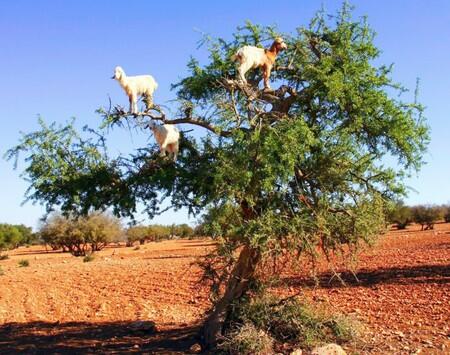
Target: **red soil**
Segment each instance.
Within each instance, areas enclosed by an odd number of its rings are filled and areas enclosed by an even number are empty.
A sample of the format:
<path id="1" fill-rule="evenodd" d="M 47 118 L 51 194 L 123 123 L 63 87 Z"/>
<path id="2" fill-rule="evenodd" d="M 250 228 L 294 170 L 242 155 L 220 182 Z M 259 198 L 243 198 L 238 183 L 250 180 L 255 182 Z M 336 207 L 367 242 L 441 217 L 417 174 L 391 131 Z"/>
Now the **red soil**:
<path id="1" fill-rule="evenodd" d="M 196 341 L 195 335 L 204 313 L 210 307 L 207 288 L 196 283 L 202 272 L 195 264 L 196 259 L 213 246 L 208 240 L 183 240 L 147 244 L 137 249 L 121 247 L 110 247 L 100 252 L 92 262 L 83 263 L 82 259 L 58 252 L 46 252 L 42 247 L 20 248 L 10 253 L 10 258 L 0 262 L 4 274 L 0 276 L 0 353 L 75 353 L 97 352 L 118 353 L 130 352 L 143 353 L 186 353 Z M 348 283 L 345 288 L 328 272 L 319 273 L 320 285 L 316 287 L 306 271 L 302 274 L 286 272 L 283 276 L 287 282 L 286 288 L 276 291 L 285 294 L 300 292 L 304 297 L 327 303 L 330 307 L 359 319 L 364 325 L 366 332 L 361 343 L 346 349 L 350 352 L 378 354 L 409 354 L 413 353 L 436 354 L 450 353 L 450 224 L 438 224 L 434 231 L 419 231 L 417 227 L 404 231 L 393 231 L 381 238 L 377 246 L 361 255 L 356 274 L 360 281 L 356 282 L 352 275 L 344 272 L 340 276 Z M 136 320 L 154 321 L 158 332 L 152 332 L 133 328 Z M 22 259 L 30 260 L 30 267 L 19 267 L 17 262 Z"/>

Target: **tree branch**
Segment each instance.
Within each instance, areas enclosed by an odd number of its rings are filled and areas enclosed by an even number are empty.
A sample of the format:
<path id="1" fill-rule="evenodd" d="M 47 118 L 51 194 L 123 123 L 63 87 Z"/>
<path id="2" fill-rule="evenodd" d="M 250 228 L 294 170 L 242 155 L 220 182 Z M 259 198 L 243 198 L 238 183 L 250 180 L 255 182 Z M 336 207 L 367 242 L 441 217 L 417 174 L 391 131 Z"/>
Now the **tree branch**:
<path id="1" fill-rule="evenodd" d="M 204 128 L 222 137 L 226 137 L 231 135 L 231 131 L 222 130 L 208 122 L 200 118 L 195 118 L 190 116 L 190 112 L 186 112 L 189 116 L 178 118 L 171 119 L 167 119 L 165 113 L 160 106 L 154 105 L 151 109 L 133 114 L 126 111 L 120 106 L 116 106 L 111 110 L 104 115 L 113 123 L 118 123 L 121 119 L 125 118 L 127 119 L 131 117 L 137 120 L 139 126 L 140 124 L 138 117 L 147 117 L 153 120 L 157 120 L 161 121 L 165 124 L 189 124 L 199 126 Z M 159 115 L 152 113 L 153 110 L 159 113 Z"/>

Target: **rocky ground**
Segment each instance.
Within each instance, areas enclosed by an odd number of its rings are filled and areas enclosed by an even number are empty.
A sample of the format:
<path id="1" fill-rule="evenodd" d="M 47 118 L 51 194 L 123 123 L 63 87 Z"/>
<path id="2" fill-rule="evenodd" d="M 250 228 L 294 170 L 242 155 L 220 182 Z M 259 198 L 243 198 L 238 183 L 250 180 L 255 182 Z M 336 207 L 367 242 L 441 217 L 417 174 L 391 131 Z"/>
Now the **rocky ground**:
<path id="1" fill-rule="evenodd" d="M 3 273 L 0 277 L 0 353 L 121 353 L 187 353 L 196 340 L 195 336 L 203 314 L 210 307 L 207 288 L 196 283 L 202 273 L 194 262 L 213 245 L 209 240 L 182 240 L 146 244 L 138 249 L 115 246 L 111 246 L 100 252 L 92 262 L 84 263 L 82 259 L 58 252 L 47 252 L 41 247 L 21 248 L 10 253 L 10 259 L 0 261 Z M 406 231 L 393 231 L 382 237 L 376 247 L 363 253 L 355 270 L 359 283 L 351 273 L 337 270 L 347 286 L 337 282 L 337 277 L 324 269 L 318 273 L 319 285 L 311 278 L 308 269 L 300 273 L 286 270 L 282 275 L 288 286 L 275 291 L 287 294 L 298 293 L 306 298 L 321 302 L 332 308 L 358 319 L 365 331 L 362 340 L 346 349 L 349 353 L 372 354 L 450 354 L 450 224 L 438 224 L 434 231 L 420 231 L 416 225 Z M 19 267 L 18 262 L 25 258 L 31 264 L 27 267 Z"/>

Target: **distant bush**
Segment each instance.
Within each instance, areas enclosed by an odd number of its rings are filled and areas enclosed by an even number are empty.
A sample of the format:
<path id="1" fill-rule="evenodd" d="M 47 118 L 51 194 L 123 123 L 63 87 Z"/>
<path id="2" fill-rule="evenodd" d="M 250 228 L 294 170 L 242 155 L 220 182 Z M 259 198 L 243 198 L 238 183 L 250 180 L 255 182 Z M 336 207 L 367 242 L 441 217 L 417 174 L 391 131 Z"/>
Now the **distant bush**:
<path id="1" fill-rule="evenodd" d="M 100 213 L 93 213 L 88 216 L 79 218 L 65 217 L 59 214 L 55 214 L 49 217 L 45 223 L 40 227 L 40 235 L 45 244 L 49 244 L 54 250 L 61 249 L 76 256 L 82 256 L 102 249 L 110 242 L 116 241 L 122 234 L 122 228 L 119 220 L 112 216 Z"/>
<path id="2" fill-rule="evenodd" d="M 94 260 L 95 259 L 94 255 L 90 254 L 85 256 L 84 255 L 83 262 L 90 262 Z"/>
<path id="3" fill-rule="evenodd" d="M 169 239 L 177 237 L 182 238 L 191 238 L 194 234 L 194 230 L 189 225 L 185 224 L 175 225 L 177 224 L 167 225 L 154 224 L 147 226 L 140 225 L 129 227 L 126 232 L 127 240 L 127 246 L 131 246 L 138 241 L 141 245 L 149 241 L 160 241 Z"/>
<path id="4" fill-rule="evenodd" d="M 450 206 L 444 206 L 444 210 L 443 213 L 444 219 L 446 223 L 450 223 Z"/>
<path id="5" fill-rule="evenodd" d="M 188 225 L 186 224 L 179 224 L 181 225 L 176 225 L 173 230 L 173 234 L 180 237 L 181 238 L 191 238 L 194 234 L 194 229 Z"/>
<path id="6" fill-rule="evenodd" d="M 28 260 L 27 259 L 23 259 L 18 262 L 18 263 L 20 267 L 28 267 L 30 264 Z"/>
<path id="7" fill-rule="evenodd" d="M 120 223 L 120 220 L 110 215 L 99 213 L 93 213 L 86 217 L 78 220 L 78 227 L 85 240 L 90 246 L 91 252 L 99 251 L 105 247 L 109 243 L 117 240 L 122 233 L 122 227 Z"/>
<path id="8" fill-rule="evenodd" d="M 126 230 L 127 242 L 127 246 L 132 246 L 135 242 L 139 242 L 140 244 L 144 244 L 150 238 L 149 233 L 149 228 L 145 226 L 135 226 L 131 227 Z"/>
<path id="9" fill-rule="evenodd" d="M 443 218 L 443 213 L 442 208 L 438 206 L 426 205 L 419 205 L 411 207 L 413 222 L 420 224 L 422 230 L 434 229 L 434 225 L 438 220 Z"/>
<path id="10" fill-rule="evenodd" d="M 4 260 L 9 259 L 9 256 L 7 254 L 3 254 L 1 255 L 0 256 L 0 260 Z"/>
<path id="11" fill-rule="evenodd" d="M 388 217 L 389 222 L 395 224 L 395 226 L 399 229 L 405 229 L 411 222 L 412 224 L 413 219 L 411 207 L 405 205 L 401 202 L 397 202 L 392 208 L 389 212 Z"/>
<path id="12" fill-rule="evenodd" d="M 0 252 L 6 250 L 14 249 L 22 245 L 30 244 L 36 241 L 37 235 L 33 233 L 31 228 L 23 225 L 0 224 Z"/>

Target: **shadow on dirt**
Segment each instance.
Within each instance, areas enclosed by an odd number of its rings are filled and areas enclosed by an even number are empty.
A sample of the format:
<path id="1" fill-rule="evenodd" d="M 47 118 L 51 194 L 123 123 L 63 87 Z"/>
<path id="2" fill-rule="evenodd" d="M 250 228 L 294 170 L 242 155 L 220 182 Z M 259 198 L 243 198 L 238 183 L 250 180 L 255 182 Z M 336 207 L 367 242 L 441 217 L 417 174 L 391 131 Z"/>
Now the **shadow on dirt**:
<path id="1" fill-rule="evenodd" d="M 69 254 L 67 253 L 63 253 L 62 250 L 53 250 L 49 249 L 46 251 L 45 249 L 35 250 L 26 250 L 25 248 L 25 250 L 17 252 L 17 251 L 11 256 L 18 256 L 37 255 L 44 255 L 59 254 L 63 255 L 64 254 Z"/>
<path id="2" fill-rule="evenodd" d="M 156 260 L 171 259 L 175 259 L 192 258 L 196 258 L 199 256 L 197 255 L 169 255 L 165 256 L 164 255 L 160 256 L 155 256 L 145 257 L 142 259 L 149 260 Z"/>
<path id="3" fill-rule="evenodd" d="M 325 288 L 354 287 L 360 286 L 364 287 L 368 287 L 379 284 L 396 284 L 400 285 L 415 284 L 425 284 L 429 283 L 442 284 L 450 283 L 450 264 L 446 265 L 425 265 L 389 268 L 381 268 L 373 270 L 361 269 L 354 274 L 348 271 L 340 272 L 339 275 L 345 283 L 345 285 L 336 277 L 331 273 L 324 273 L 318 274 L 316 279 L 309 277 L 288 277 L 284 279 L 289 286 L 316 286 L 318 281 L 319 286 Z"/>
<path id="4" fill-rule="evenodd" d="M 190 248 L 207 247 L 213 247 L 217 245 L 217 243 L 213 242 L 202 242 L 204 243 L 199 242 L 195 243 L 191 242 L 187 243 L 186 242 L 184 246 L 183 244 L 183 248 Z"/>
<path id="5" fill-rule="evenodd" d="M 191 346 L 198 342 L 197 335 L 199 330 L 197 326 L 162 331 L 140 330 L 134 327 L 135 322 L 115 322 L 99 323 L 77 322 L 60 323 L 40 322 L 32 322 L 28 323 L 8 323 L 0 326 L 0 354 L 55 354 L 76 354 L 97 353 L 118 354 L 128 353 L 189 354 Z"/>

